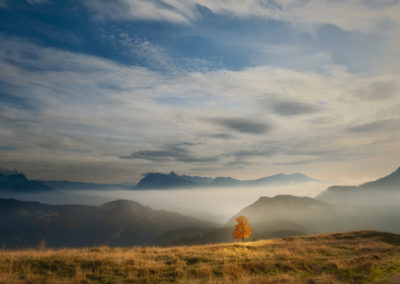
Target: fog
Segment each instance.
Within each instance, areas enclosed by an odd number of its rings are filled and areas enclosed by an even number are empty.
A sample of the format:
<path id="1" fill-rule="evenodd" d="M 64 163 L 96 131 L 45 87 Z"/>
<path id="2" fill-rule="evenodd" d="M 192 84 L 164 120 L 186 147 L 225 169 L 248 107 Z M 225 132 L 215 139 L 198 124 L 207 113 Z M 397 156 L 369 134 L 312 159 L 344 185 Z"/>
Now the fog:
<path id="1" fill-rule="evenodd" d="M 281 194 L 285 194 L 314 197 L 324 190 L 329 185 L 315 182 L 310 182 L 299 185 L 268 187 L 259 187 L 239 188 L 235 187 L 219 188 L 205 188 L 170 190 L 126 190 L 98 191 L 94 190 L 80 191 L 81 194 L 90 195 L 96 198 L 109 198 L 110 200 L 121 199 L 133 200 L 156 209 L 161 209 L 173 211 L 210 221 L 221 223 L 227 222 L 229 218 L 245 207 L 253 203 L 262 196 L 268 196 L 270 197 Z"/>
<path id="2" fill-rule="evenodd" d="M 226 223 L 228 219 L 245 207 L 253 203 L 262 196 L 266 196 L 270 197 L 281 194 L 288 194 L 292 195 L 314 197 L 327 188 L 328 184 L 314 182 L 306 183 L 288 186 L 253 187 L 245 188 L 240 187 L 214 188 L 197 188 L 170 190 L 128 190 L 124 189 L 102 190 L 58 190 L 53 192 L 39 193 L 1 193 L 0 198 L 13 198 L 25 201 L 36 201 L 51 204 L 71 204 L 100 205 L 113 200 L 122 199 L 132 200 L 151 207 L 155 209 L 160 209 L 172 211 L 191 216 L 208 221 L 219 223 Z"/>
<path id="3" fill-rule="evenodd" d="M 56 190 L 51 192 L 35 193 L 21 193 L 1 192 L 0 198 L 13 198 L 25 201 L 36 201 L 49 204 L 66 204 L 99 205 L 119 199 L 132 200 L 151 207 L 155 209 L 173 211 L 202 220 L 212 222 L 211 226 L 216 227 L 224 225 L 230 220 L 234 223 L 231 218 L 239 213 L 248 216 L 257 238 L 264 238 L 275 236 L 276 232 L 293 234 L 306 233 L 323 233 L 358 230 L 376 230 L 396 233 L 400 233 L 400 210 L 398 206 L 400 202 L 400 193 L 395 190 L 374 189 L 345 191 L 335 190 L 325 191 L 329 184 L 311 182 L 288 186 L 253 187 L 199 188 L 168 190 L 129 190 L 117 188 L 110 190 Z M 309 197 L 314 198 L 318 195 L 318 200 L 298 198 L 287 196 L 260 199 L 260 197 L 274 197 L 280 195 L 285 195 Z M 232 233 L 228 230 L 224 234 L 224 240 L 229 241 Z M 219 234 L 216 230 L 209 234 Z M 245 208 L 253 204 L 250 208 Z"/>

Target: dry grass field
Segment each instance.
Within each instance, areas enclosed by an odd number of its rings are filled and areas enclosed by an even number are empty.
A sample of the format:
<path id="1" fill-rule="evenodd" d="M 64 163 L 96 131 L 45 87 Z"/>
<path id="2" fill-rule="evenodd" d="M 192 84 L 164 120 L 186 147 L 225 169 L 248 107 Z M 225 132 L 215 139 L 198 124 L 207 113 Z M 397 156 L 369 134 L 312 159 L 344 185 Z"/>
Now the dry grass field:
<path id="1" fill-rule="evenodd" d="M 105 247 L 97 247 L 81 249 L 52 249 L 8 250 L 4 249 L 0 251 L 0 283 L 171 283 L 332 283 L 400 283 L 400 236 L 370 231 L 356 232 L 266 240 L 244 243 L 232 243 L 197 246 L 186 246 L 162 248 L 158 247 L 113 248 Z"/>

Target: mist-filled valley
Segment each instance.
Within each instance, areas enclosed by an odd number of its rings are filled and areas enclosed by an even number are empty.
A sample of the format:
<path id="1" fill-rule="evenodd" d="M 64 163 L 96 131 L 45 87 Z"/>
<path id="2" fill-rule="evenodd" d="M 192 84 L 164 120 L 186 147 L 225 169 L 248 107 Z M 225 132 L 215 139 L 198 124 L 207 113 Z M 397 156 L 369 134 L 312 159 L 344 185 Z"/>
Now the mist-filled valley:
<path id="1" fill-rule="evenodd" d="M 355 186 L 333 186 L 320 181 L 293 180 L 293 176 L 281 174 L 262 178 L 264 185 L 244 185 L 192 186 L 182 185 L 182 180 L 186 182 L 200 177 L 181 176 L 174 173 L 151 175 L 151 177 L 158 176 L 156 182 L 147 175 L 143 177 L 149 188 L 141 189 L 136 185 L 118 189 L 117 185 L 100 186 L 97 190 L 95 183 L 85 190 L 88 184 L 67 183 L 69 188 L 52 188 L 49 183 L 60 185 L 61 182 L 32 181 L 22 173 L 4 170 L 1 173 L 0 186 L 1 210 L 0 226 L 7 227 L 0 235 L 0 240 L 7 246 L 13 247 L 34 245 L 44 239 L 49 246 L 87 246 L 103 244 L 115 246 L 134 245 L 176 245 L 201 244 L 232 241 L 232 230 L 237 216 L 246 216 L 253 231 L 252 239 L 260 239 L 320 233 L 328 233 L 359 230 L 376 230 L 400 234 L 400 210 L 398 206 L 400 199 L 400 168 L 390 174 L 375 181 Z M 175 185 L 164 187 L 172 179 Z M 160 176 L 164 182 L 159 182 Z"/>
<path id="2" fill-rule="evenodd" d="M 164 190 L 126 190 L 100 191 L 93 190 L 87 191 L 76 191 L 75 194 L 83 194 L 87 196 L 92 196 L 91 200 L 98 198 L 100 203 L 105 199 L 111 200 L 120 199 L 134 200 L 157 209 L 163 209 L 173 211 L 207 220 L 221 223 L 225 223 L 232 215 L 236 213 L 242 208 L 255 201 L 261 196 L 267 196 L 271 197 L 276 195 L 283 194 L 314 197 L 326 188 L 326 184 L 314 183 L 315 182 L 299 185 L 268 187 L 252 187 L 244 188 L 240 187 L 236 188 L 223 187 L 217 188 L 176 189 Z M 66 194 L 71 193 L 63 191 Z"/>

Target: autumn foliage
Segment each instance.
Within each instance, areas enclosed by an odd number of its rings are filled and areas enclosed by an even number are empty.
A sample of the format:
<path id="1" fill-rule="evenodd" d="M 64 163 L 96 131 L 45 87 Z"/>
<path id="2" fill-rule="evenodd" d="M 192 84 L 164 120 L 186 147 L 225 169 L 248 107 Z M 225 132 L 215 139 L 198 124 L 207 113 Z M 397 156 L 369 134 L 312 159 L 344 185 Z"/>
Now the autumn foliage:
<path id="1" fill-rule="evenodd" d="M 252 232 L 252 230 L 249 226 L 248 223 L 248 219 L 244 216 L 240 216 L 236 218 L 236 220 L 238 224 L 236 224 L 235 229 L 233 233 L 233 238 L 236 239 L 242 239 L 242 241 L 250 236 Z"/>

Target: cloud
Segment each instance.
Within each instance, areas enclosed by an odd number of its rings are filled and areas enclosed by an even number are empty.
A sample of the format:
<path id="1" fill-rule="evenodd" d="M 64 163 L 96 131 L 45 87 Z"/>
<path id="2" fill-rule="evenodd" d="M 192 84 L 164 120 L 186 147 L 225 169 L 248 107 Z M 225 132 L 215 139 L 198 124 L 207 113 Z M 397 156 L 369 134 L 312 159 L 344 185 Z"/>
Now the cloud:
<path id="1" fill-rule="evenodd" d="M 137 65 L 144 65 L 152 70 L 171 71 L 175 69 L 175 65 L 172 59 L 168 53 L 164 48 L 159 45 L 149 41 L 149 40 L 129 35 L 129 32 L 122 31 L 118 28 L 114 28 L 108 33 L 102 36 L 109 40 L 114 46 L 118 46 L 123 54 L 129 59 L 131 59 Z"/>
<path id="2" fill-rule="evenodd" d="M 396 133 L 400 130 L 400 120 L 396 119 L 392 119 L 390 120 L 380 120 L 354 126 L 346 128 L 347 133 L 348 132 L 355 133 L 383 133 L 387 132 L 395 134 Z"/>
<path id="3" fill-rule="evenodd" d="M 233 139 L 234 137 L 233 135 L 225 133 L 216 133 L 218 134 L 213 134 L 209 135 L 209 137 L 219 139 Z"/>
<path id="4" fill-rule="evenodd" d="M 48 4 L 52 2 L 49 0 L 27 0 L 25 1 L 31 5 L 35 5 L 46 4 Z"/>
<path id="5" fill-rule="evenodd" d="M 209 121 L 219 126 L 225 127 L 225 128 L 233 130 L 240 133 L 253 134 L 262 134 L 267 132 L 272 129 L 270 124 L 259 122 L 244 118 L 210 118 Z"/>
<path id="6" fill-rule="evenodd" d="M 97 12 L 98 16 L 103 18 L 105 17 L 118 20 L 123 19 L 138 19 L 142 20 L 165 21 L 188 24 L 192 20 L 196 18 L 196 10 L 192 3 L 186 3 L 183 1 L 175 0 L 171 1 L 143 0 L 117 0 L 112 2 L 105 0 L 87 0 L 86 4 Z"/>
<path id="7" fill-rule="evenodd" d="M 0 152 L 3 167 L 27 170 L 39 176 L 51 171 L 53 178 L 68 178 L 64 165 L 68 164 L 68 169 L 90 168 L 90 174 L 99 173 L 88 180 L 106 181 L 123 181 L 122 173 L 131 180 L 141 177 L 128 172 L 167 171 L 172 167 L 178 171 L 186 172 L 196 168 L 199 175 L 208 170 L 215 175 L 230 175 L 240 177 L 265 175 L 265 171 L 296 171 L 295 165 L 289 166 L 292 161 L 317 160 L 309 171 L 331 171 L 327 161 L 335 161 L 339 172 L 347 162 L 354 167 L 362 165 L 367 157 L 371 162 L 384 160 L 392 164 L 397 163 L 394 153 L 399 152 L 400 131 L 395 124 L 400 124 L 399 102 L 396 95 L 375 105 L 371 112 L 371 100 L 360 100 L 354 91 L 373 82 L 385 82 L 397 84 L 398 75 L 393 73 L 371 74 L 356 74 L 333 68 L 331 72 L 322 73 L 292 70 L 275 67 L 254 67 L 237 70 L 187 71 L 176 73 L 155 72 L 143 67 L 122 65 L 103 58 L 42 46 L 20 39 L 0 36 L 0 92 L 6 94 L 11 100 L 0 94 L 0 146 L 10 150 Z M 265 104 L 273 106 L 278 102 L 324 102 L 323 107 L 301 119 L 279 113 L 265 114 Z M 392 121 L 383 123 L 392 140 L 376 135 L 353 135 L 374 127 L 374 121 Z M 286 114 L 296 112 L 299 106 L 295 103 Z M 185 100 L 184 104 L 167 99 L 172 97 Z M 160 97 L 169 100 L 169 104 L 159 104 Z M 191 143 L 169 143 L 164 141 L 187 141 Z M 275 141 L 265 143 L 266 134 Z M 72 177 L 79 180 L 77 169 Z M 82 180 L 88 177 L 86 172 L 81 174 Z M 191 168 L 187 165 L 191 163 L 197 164 Z M 390 131 L 390 124 L 396 131 Z M 376 140 L 377 145 L 369 145 Z M 200 170 L 202 164 L 208 165 Z M 311 123 L 318 119 L 320 123 Z"/>
<path id="8" fill-rule="evenodd" d="M 151 150 L 137 151 L 127 156 L 122 156 L 119 158 L 126 159 L 140 159 L 158 162 L 172 161 L 188 163 L 210 163 L 217 162 L 220 158 L 213 156 L 197 156 L 192 154 L 187 148 L 194 145 L 193 143 L 179 143 L 177 144 L 171 144 L 162 146 L 160 150 Z"/>
<path id="9" fill-rule="evenodd" d="M 392 98 L 397 94 L 400 95 L 399 89 L 397 85 L 392 82 L 375 82 L 373 83 L 368 85 L 360 88 L 356 91 L 356 94 L 362 99 L 364 99 L 374 101 L 380 101 Z"/>
<path id="10" fill-rule="evenodd" d="M 277 147 L 273 147 L 269 148 L 253 149 L 234 151 L 236 152 L 234 152 L 230 154 L 236 158 L 236 159 L 241 160 L 245 158 L 254 157 L 267 157 L 275 155 L 279 152 L 279 148 Z"/>
<path id="11" fill-rule="evenodd" d="M 159 21 L 167 21 L 175 23 L 192 23 L 201 17 L 198 7 L 202 6 L 216 14 L 240 17 L 257 17 L 272 20 L 280 20 L 289 22 L 296 26 L 308 27 L 318 25 L 331 24 L 348 31 L 355 30 L 366 32 L 374 30 L 381 26 L 382 22 L 389 22 L 399 24 L 400 3 L 396 1 L 382 1 L 376 2 L 359 0 L 341 1 L 319 0 L 290 0 L 286 1 L 268 0 L 251 0 L 247 1 L 225 0 L 216 1 L 212 0 L 124 0 L 110 2 L 103 0 L 89 0 L 85 2 L 101 17 L 108 17 L 114 19 L 135 19 Z"/>
<path id="12" fill-rule="evenodd" d="M 301 102 L 291 101 L 277 101 L 279 102 L 272 103 L 272 110 L 276 113 L 283 116 L 292 116 L 308 114 L 317 112 L 318 108 L 311 104 Z"/>

